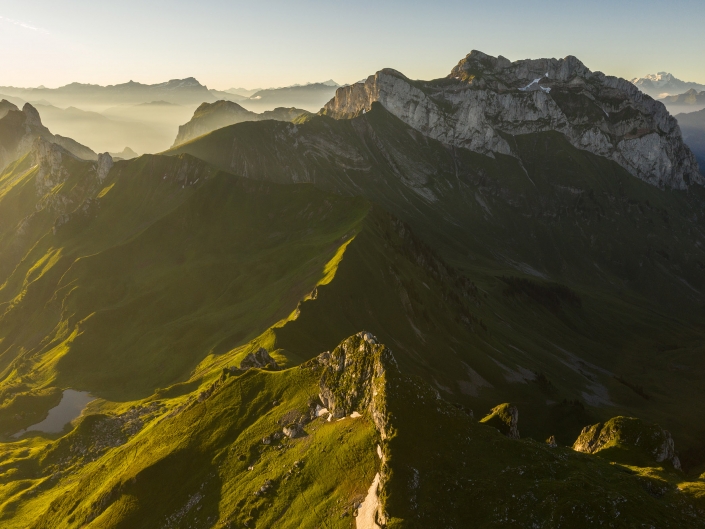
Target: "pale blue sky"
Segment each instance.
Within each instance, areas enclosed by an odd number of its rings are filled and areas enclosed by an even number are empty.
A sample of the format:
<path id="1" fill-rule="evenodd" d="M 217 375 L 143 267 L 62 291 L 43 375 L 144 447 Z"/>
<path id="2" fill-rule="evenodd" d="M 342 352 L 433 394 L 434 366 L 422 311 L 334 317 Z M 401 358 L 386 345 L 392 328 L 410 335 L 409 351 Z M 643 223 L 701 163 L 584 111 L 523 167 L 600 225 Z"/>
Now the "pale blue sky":
<path id="1" fill-rule="evenodd" d="M 0 85 L 31 86 L 58 86 L 73 81 L 110 84 L 132 80 L 149 83 L 192 76 L 212 88 L 280 86 L 332 78 L 340 83 L 356 81 L 384 67 L 393 67 L 413 78 L 444 77 L 455 64 L 473 48 L 514 59 L 576 55 L 592 69 L 628 78 L 667 70 L 683 80 L 705 83 L 705 0 L 560 0 L 513 0 L 359 1 L 338 2 L 314 0 L 285 1 L 279 0 L 243 1 L 126 0 L 107 2 L 100 0 L 0 0 Z"/>

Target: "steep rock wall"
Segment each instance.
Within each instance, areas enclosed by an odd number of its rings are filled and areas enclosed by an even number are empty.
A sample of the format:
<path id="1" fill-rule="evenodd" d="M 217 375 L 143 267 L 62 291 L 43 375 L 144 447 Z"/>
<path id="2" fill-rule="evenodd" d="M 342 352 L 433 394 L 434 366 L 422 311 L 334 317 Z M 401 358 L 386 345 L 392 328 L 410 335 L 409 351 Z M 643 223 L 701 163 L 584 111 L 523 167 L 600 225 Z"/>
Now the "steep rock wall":
<path id="1" fill-rule="evenodd" d="M 495 153 L 515 155 L 512 136 L 536 132 L 555 131 L 563 133 L 574 146 L 614 160 L 635 176 L 654 185 L 683 189 L 694 183 L 705 185 L 705 178 L 699 173 L 695 158 L 683 141 L 677 122 L 661 103 L 644 94 L 628 81 L 591 71 L 576 58 L 527 60 L 512 62 L 502 57 L 495 58 L 474 50 L 455 67 L 447 78 L 427 82 L 410 80 L 396 70 L 384 69 L 356 84 L 339 88 L 334 97 L 320 113 L 340 119 L 347 119 L 368 111 L 374 102 L 379 102 L 389 111 L 420 132 L 444 143 L 491 155 Z"/>

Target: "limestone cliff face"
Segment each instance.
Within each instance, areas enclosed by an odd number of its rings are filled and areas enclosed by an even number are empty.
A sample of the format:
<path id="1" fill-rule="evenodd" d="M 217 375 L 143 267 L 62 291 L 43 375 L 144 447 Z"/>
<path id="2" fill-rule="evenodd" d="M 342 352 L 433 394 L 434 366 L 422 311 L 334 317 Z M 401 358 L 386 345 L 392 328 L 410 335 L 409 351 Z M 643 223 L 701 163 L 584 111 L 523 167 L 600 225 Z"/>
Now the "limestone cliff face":
<path id="1" fill-rule="evenodd" d="M 514 155 L 512 136 L 536 132 L 557 131 L 565 135 L 574 146 L 614 160 L 635 176 L 654 185 L 685 189 L 692 183 L 705 184 L 705 179 L 698 171 L 695 157 L 684 143 L 677 123 L 661 103 L 644 94 L 628 81 L 591 71 L 576 58 L 511 61 L 500 56 L 495 58 L 474 50 L 454 68 L 446 78 L 427 82 L 410 80 L 396 70 L 384 69 L 356 84 L 338 89 L 335 96 L 320 113 L 340 119 L 350 118 L 370 110 L 373 102 L 378 102 L 404 122 L 428 136 L 448 144 L 490 155 L 497 153 Z"/>
<path id="2" fill-rule="evenodd" d="M 100 182 L 104 181 L 108 175 L 114 164 L 112 156 L 108 153 L 103 153 L 98 155 L 98 158 L 96 166 L 96 173 L 97 177 Z"/>
<path id="3" fill-rule="evenodd" d="M 246 121 L 255 121 L 257 114 L 247 110 L 237 104 L 230 101 L 218 101 L 214 103 L 204 103 L 197 108 L 191 120 L 185 124 L 180 126 L 174 145 L 179 145 L 197 137 L 222 127 Z"/>

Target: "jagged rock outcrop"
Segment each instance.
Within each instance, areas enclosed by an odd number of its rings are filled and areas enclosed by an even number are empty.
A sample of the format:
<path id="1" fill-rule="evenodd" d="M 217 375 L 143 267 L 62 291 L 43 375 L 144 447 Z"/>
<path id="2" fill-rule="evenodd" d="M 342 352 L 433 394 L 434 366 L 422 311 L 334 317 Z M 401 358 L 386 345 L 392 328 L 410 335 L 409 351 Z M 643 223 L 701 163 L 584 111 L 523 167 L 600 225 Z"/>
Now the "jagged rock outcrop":
<path id="1" fill-rule="evenodd" d="M 361 332 L 345 340 L 332 352 L 320 354 L 317 361 L 325 367 L 319 383 L 321 401 L 334 418 L 344 417 L 355 411 L 361 412 L 368 411 L 382 439 L 387 438 L 387 422 L 385 388 L 387 371 L 390 367 L 397 368 L 396 361 L 391 352 L 386 346 L 379 344 L 376 338 L 368 332 Z"/>
<path id="2" fill-rule="evenodd" d="M 68 172 L 62 163 L 63 157 L 70 154 L 61 147 L 38 136 L 34 142 L 32 153 L 34 158 L 34 164 L 39 168 L 35 180 L 36 189 L 39 197 L 43 196 L 56 186 L 64 181 L 68 178 Z"/>
<path id="3" fill-rule="evenodd" d="M 100 182 L 104 181 L 107 176 L 112 168 L 114 164 L 112 156 L 107 152 L 98 155 L 98 160 L 96 170 L 97 176 Z"/>
<path id="4" fill-rule="evenodd" d="M 14 104 L 10 102 L 5 99 L 1 99 L 3 100 L 0 100 L 0 119 L 1 119 L 6 116 L 8 112 L 12 110 L 15 111 L 19 111 L 18 107 Z"/>
<path id="5" fill-rule="evenodd" d="M 73 219 L 90 217 L 95 214 L 99 206 L 99 200 L 95 195 L 101 188 L 113 165 L 113 161 L 109 154 L 101 154 L 97 162 L 84 162 L 63 147 L 40 136 L 35 138 L 30 153 L 32 163 L 36 166 L 37 171 L 34 181 L 38 201 L 36 207 L 37 212 L 44 209 L 53 211 L 57 215 L 53 227 L 53 233 Z M 86 175 L 79 186 L 75 188 L 63 189 L 59 187 L 71 177 L 71 171 L 68 167 L 81 162 L 86 163 Z"/>
<path id="6" fill-rule="evenodd" d="M 247 110 L 236 103 L 224 100 L 213 103 L 203 103 L 196 110 L 190 121 L 180 126 L 173 147 L 223 127 L 247 121 L 258 121 L 270 119 L 280 121 L 292 121 L 305 114 L 309 114 L 307 111 L 295 108 L 286 108 L 280 107 L 270 111 L 266 111 L 260 114 Z"/>
<path id="7" fill-rule="evenodd" d="M 240 365 L 240 369 L 243 370 L 254 368 L 261 368 L 278 369 L 278 366 L 276 362 L 270 355 L 267 350 L 263 348 L 259 348 L 256 352 L 248 354 L 242 361 Z"/>
<path id="8" fill-rule="evenodd" d="M 371 333 L 363 331 L 345 340 L 331 352 L 324 352 L 311 362 L 323 365 L 323 372 L 319 381 L 320 399 L 325 407 L 331 412 L 332 418 L 342 418 L 356 411 L 369 414 L 382 440 L 389 438 L 389 417 L 387 409 L 387 377 L 391 370 L 398 374 L 398 365 L 391 351 L 377 340 Z M 358 516 L 357 527 L 382 527 L 386 525 L 387 516 L 383 503 L 378 500 L 389 478 L 387 466 L 386 453 L 378 445 L 378 454 L 382 462 L 382 468 L 376 476 Z"/>
<path id="9" fill-rule="evenodd" d="M 676 470 L 681 467 L 670 432 L 653 423 L 648 423 L 639 419 L 630 417 L 614 417 L 606 422 L 585 427 L 573 445 L 573 449 L 580 452 L 595 454 L 602 452 L 605 457 L 609 457 L 621 462 L 643 465 L 649 461 L 658 463 L 669 462 Z"/>
<path id="10" fill-rule="evenodd" d="M 511 62 L 502 56 L 495 58 L 474 50 L 454 68 L 446 78 L 428 82 L 411 80 L 395 70 L 385 69 L 356 84 L 340 88 L 320 113 L 340 119 L 353 117 L 370 110 L 375 101 L 420 132 L 443 143 L 490 155 L 497 153 L 515 155 L 512 136 L 536 132 L 557 131 L 565 135 L 574 146 L 611 159 L 639 178 L 655 185 L 684 189 L 693 183 L 705 184 L 705 178 L 698 171 L 694 156 L 683 142 L 678 124 L 661 103 L 644 94 L 628 81 L 591 71 L 576 58 L 526 60 Z"/>
<path id="11" fill-rule="evenodd" d="M 52 134 L 42 123 L 38 111 L 27 102 L 21 111 L 10 108 L 0 120 L 0 172 L 11 163 L 30 152 L 37 138 L 58 145 L 73 155 L 81 159 L 97 161 L 98 155 L 90 149 L 69 138 Z"/>
<path id="12" fill-rule="evenodd" d="M 508 437 L 514 439 L 519 439 L 518 421 L 519 413 L 517 407 L 508 403 L 504 403 L 493 408 L 487 416 L 480 420 L 480 423 L 496 428 L 499 432 Z"/>

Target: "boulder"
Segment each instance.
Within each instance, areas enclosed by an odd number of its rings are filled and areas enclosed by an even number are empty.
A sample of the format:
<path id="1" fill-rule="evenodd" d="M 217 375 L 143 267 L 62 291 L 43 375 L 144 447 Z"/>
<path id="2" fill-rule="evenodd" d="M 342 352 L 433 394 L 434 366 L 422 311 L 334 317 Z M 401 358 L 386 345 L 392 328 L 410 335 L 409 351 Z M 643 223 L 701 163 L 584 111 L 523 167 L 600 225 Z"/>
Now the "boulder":
<path id="1" fill-rule="evenodd" d="M 680 469 L 680 462 L 675 450 L 674 442 L 670 433 L 656 424 L 647 422 L 637 418 L 620 416 L 611 419 L 604 423 L 600 423 L 585 427 L 573 445 L 575 451 L 598 455 L 615 462 L 639 466 L 667 463 L 675 469 Z"/>
<path id="2" fill-rule="evenodd" d="M 493 408 L 487 416 L 480 420 L 480 423 L 486 424 L 495 428 L 501 433 L 512 439 L 520 439 L 518 427 L 518 417 L 519 413 L 517 407 L 508 403 L 504 403 Z"/>
<path id="3" fill-rule="evenodd" d="M 283 428 L 282 433 L 286 436 L 291 439 L 299 437 L 304 433 L 303 429 L 301 425 L 297 423 L 291 423 Z"/>
<path id="4" fill-rule="evenodd" d="M 256 352 L 248 354 L 242 361 L 240 365 L 240 370 L 245 370 L 253 368 L 259 368 L 278 369 L 278 366 L 276 362 L 269 354 L 267 350 L 263 348 L 259 348 Z"/>

